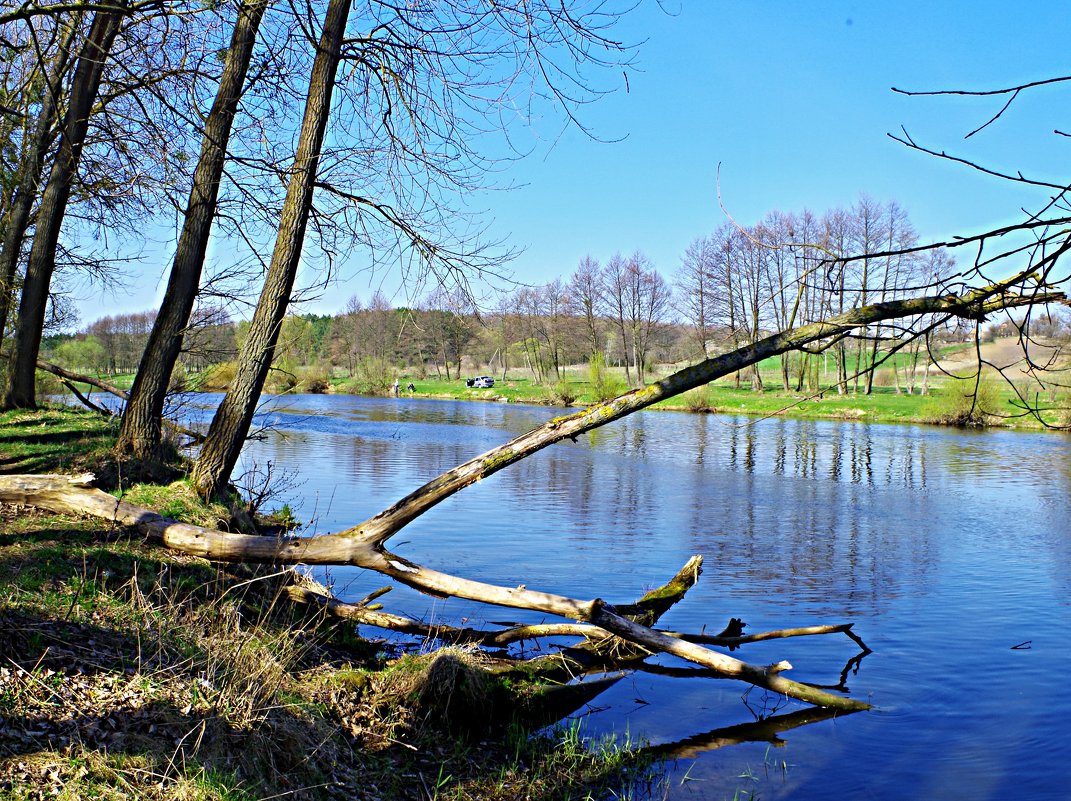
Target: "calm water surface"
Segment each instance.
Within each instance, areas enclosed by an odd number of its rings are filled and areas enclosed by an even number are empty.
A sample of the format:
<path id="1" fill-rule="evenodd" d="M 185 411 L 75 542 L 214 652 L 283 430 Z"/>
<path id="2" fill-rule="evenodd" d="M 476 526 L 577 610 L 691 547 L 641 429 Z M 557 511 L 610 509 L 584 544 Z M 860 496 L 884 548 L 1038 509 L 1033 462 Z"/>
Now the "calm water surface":
<path id="1" fill-rule="evenodd" d="M 679 630 L 720 630 L 732 615 L 745 619 L 749 632 L 808 624 L 850 622 L 875 652 L 854 663 L 859 649 L 844 636 L 812 637 L 745 646 L 741 658 L 758 663 L 791 660 L 795 679 L 830 685 L 843 681 L 853 696 L 873 702 L 875 711 L 819 721 L 740 745 L 729 727 L 805 708 L 729 681 L 645 672 L 632 674 L 601 696 L 583 725 L 589 734 L 630 731 L 672 753 L 667 795 L 677 800 L 757 796 L 762 799 L 1071 799 L 1071 696 L 1064 677 L 1071 621 L 1071 440 L 1060 435 L 774 420 L 751 425 L 742 418 L 643 412 L 546 451 L 477 484 L 437 507 L 390 540 L 391 549 L 429 567 L 504 585 L 519 584 L 578 597 L 628 601 L 668 578 L 695 552 L 706 557 L 704 577 L 662 624 Z M 259 419 L 272 427 L 264 440 L 249 443 L 238 472 L 268 467 L 294 481 L 286 499 L 319 532 L 339 530 L 372 515 L 439 473 L 557 414 L 551 409 L 490 404 L 294 395 L 271 400 Z M 389 610 L 443 622 L 528 621 L 542 617 L 454 600 L 436 601 L 400 587 L 384 599 Z M 353 569 L 332 570 L 335 592 L 352 600 L 385 583 L 380 576 Z M 675 674 L 689 665 L 662 657 L 654 668 Z"/>

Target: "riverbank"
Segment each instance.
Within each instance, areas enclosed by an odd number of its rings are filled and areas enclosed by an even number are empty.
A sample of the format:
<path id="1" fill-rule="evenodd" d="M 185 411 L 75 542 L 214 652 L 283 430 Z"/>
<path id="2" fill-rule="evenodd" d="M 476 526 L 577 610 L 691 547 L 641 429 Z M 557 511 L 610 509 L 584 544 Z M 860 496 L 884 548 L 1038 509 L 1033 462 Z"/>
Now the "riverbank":
<path id="1" fill-rule="evenodd" d="M 135 532 L 84 519 L 0 505 L 0 775 L 0 799 L 62 798 L 251 800 L 261 798 L 475 799 L 580 798 L 627 794 L 659 777 L 624 744 L 587 744 L 576 726 L 537 735 L 521 726 L 458 730 L 456 716 L 445 712 L 462 684 L 427 681 L 441 652 L 408 654 L 387 642 L 359 637 L 354 627 L 315 614 L 286 600 L 287 571 L 214 564 L 148 545 Z M 102 465 L 114 440 L 114 426 L 99 416 L 66 409 L 0 414 L 0 469 L 4 472 L 72 472 Z M 125 486 L 125 498 L 146 505 L 166 502 L 164 513 L 210 524 L 222 511 L 201 506 L 180 480 L 164 488 L 154 485 Z M 452 650 L 449 664 L 476 663 L 475 653 Z"/>
<path id="2" fill-rule="evenodd" d="M 767 386 L 760 392 L 734 387 L 731 379 L 716 382 L 655 404 L 654 410 L 802 419 L 851 420 L 872 423 L 987 426 L 1027 430 L 1041 430 L 1046 427 L 1034 415 L 1024 412 L 1022 401 L 1014 388 L 991 377 L 983 383 L 979 404 L 973 404 L 974 382 L 943 380 L 925 394 L 900 392 L 891 387 L 874 387 L 870 394 L 848 392 L 842 395 L 833 390 L 819 393 L 789 392 Z M 489 389 L 466 388 L 463 380 L 438 380 L 404 376 L 401 385 L 412 382 L 414 391 L 401 390 L 398 397 L 466 401 L 476 401 L 571 407 L 591 405 L 599 401 L 588 382 L 578 379 L 565 381 L 558 385 L 538 384 L 525 377 L 508 377 Z M 1036 397 L 1031 399 L 1040 407 L 1042 417 L 1049 426 L 1066 426 L 1069 420 L 1067 398 Z M 349 395 L 340 387 L 331 391 Z"/>
<path id="3" fill-rule="evenodd" d="M 1071 396 L 1058 381 L 1039 385 L 1026 360 L 1019 339 L 1007 337 L 982 344 L 979 352 L 969 345 L 948 346 L 938 355 L 940 366 L 931 364 L 926 379 L 920 366 L 912 383 L 907 383 L 908 367 L 904 356 L 894 356 L 876 373 L 869 393 L 863 381 L 850 380 L 844 395 L 831 386 L 832 372 L 821 375 L 821 391 L 783 391 L 780 361 L 776 356 L 759 364 L 764 389 L 753 392 L 748 379 L 729 376 L 654 405 L 654 409 L 766 417 L 771 416 L 804 419 L 853 420 L 875 423 L 988 426 L 1032 430 L 1071 425 Z M 392 394 L 391 382 L 397 378 L 400 397 L 529 404 L 561 407 L 588 406 L 628 390 L 623 368 L 605 368 L 597 376 L 585 365 L 563 367 L 560 376 L 540 381 L 529 370 L 517 369 L 495 374 L 493 388 L 468 387 L 465 378 L 447 378 L 387 370 L 375 386 L 320 367 L 296 367 L 293 373 L 279 373 L 285 380 L 268 382 L 267 391 L 282 394 L 305 392 L 381 396 Z M 193 391 L 224 391 L 233 369 L 225 364 L 186 377 L 186 387 Z M 1057 343 L 1034 344 L 1035 355 L 1056 370 L 1066 361 Z M 973 377 L 979 355 L 990 365 L 998 365 L 1004 373 L 988 366 L 979 385 Z M 684 365 L 664 365 L 646 378 L 649 383 L 669 375 Z M 133 375 L 108 376 L 108 383 L 127 390 L 133 382 Z"/>

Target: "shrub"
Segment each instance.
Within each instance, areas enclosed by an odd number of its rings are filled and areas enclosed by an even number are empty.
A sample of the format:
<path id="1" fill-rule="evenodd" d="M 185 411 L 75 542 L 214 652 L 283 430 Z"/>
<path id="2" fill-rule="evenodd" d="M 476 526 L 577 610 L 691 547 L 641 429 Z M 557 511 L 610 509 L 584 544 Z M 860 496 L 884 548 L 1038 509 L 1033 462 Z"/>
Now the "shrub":
<path id="1" fill-rule="evenodd" d="M 351 385 L 356 392 L 362 394 L 384 395 L 388 394 L 395 379 L 395 370 L 385 359 L 369 357 L 358 362 Z"/>
<path id="2" fill-rule="evenodd" d="M 873 381 L 873 386 L 878 387 L 890 387 L 895 386 L 894 374 L 892 368 L 886 369 L 879 369 L 875 371 Z"/>
<path id="3" fill-rule="evenodd" d="M 712 408 L 709 402 L 708 390 L 707 385 L 690 390 L 683 395 L 684 402 L 689 411 L 698 413 L 711 411 Z"/>
<path id="4" fill-rule="evenodd" d="M 237 361 L 229 361 L 213 365 L 208 368 L 201 373 L 198 389 L 202 391 L 226 391 L 235 377 L 237 366 Z"/>
<path id="5" fill-rule="evenodd" d="M 566 406 L 570 406 L 577 400 L 577 393 L 571 383 L 564 379 L 559 381 L 552 391 L 552 398 L 557 405 Z"/>
<path id="6" fill-rule="evenodd" d="M 314 394 L 321 394 L 329 392 L 331 387 L 330 381 L 331 377 L 331 368 L 327 365 L 323 363 L 306 368 L 301 375 L 300 388 L 302 391 Z"/>
<path id="7" fill-rule="evenodd" d="M 983 377 L 977 384 L 974 379 L 950 379 L 934 397 L 931 414 L 933 420 L 944 424 L 966 426 L 985 426 L 990 424 L 997 413 L 1000 402 L 1000 392 L 998 383 L 992 378 Z"/>
<path id="8" fill-rule="evenodd" d="M 589 365 L 589 371 L 591 391 L 597 401 L 603 401 L 608 400 L 624 393 L 626 389 L 625 382 L 619 377 L 612 374 L 606 365 L 604 354 L 598 352 L 593 355 Z"/>

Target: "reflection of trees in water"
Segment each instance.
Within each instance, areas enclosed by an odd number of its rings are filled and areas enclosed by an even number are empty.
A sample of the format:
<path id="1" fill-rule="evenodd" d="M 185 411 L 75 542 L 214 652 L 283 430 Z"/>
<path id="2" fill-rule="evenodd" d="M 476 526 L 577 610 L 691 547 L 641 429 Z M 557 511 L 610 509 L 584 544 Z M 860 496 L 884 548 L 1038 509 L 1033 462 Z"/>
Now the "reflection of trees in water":
<path id="1" fill-rule="evenodd" d="M 779 420 L 753 425 L 721 425 L 724 458 L 721 475 L 712 474 L 716 466 L 707 442 L 703 461 L 708 475 L 696 474 L 691 481 L 694 503 L 687 527 L 695 550 L 709 554 L 708 566 L 768 591 L 771 585 L 788 594 L 841 608 L 878 608 L 904 584 L 912 585 L 934 567 L 929 531 L 901 507 L 910 504 L 911 493 L 926 488 L 925 445 L 909 438 L 884 438 L 877 444 L 869 427 Z M 876 469 L 875 458 L 883 459 L 884 470 Z"/>
<path id="2" fill-rule="evenodd" d="M 968 493 L 978 475 L 991 483 L 1013 463 L 1018 482 L 1036 481 L 1038 498 L 1014 501 L 1063 508 L 1071 488 L 1071 450 L 1063 437 L 1007 439 L 1007 435 L 969 435 L 935 430 L 777 419 L 759 422 L 716 416 L 645 413 L 590 432 L 576 445 L 563 443 L 494 475 L 442 507 L 443 516 L 427 523 L 437 529 L 426 545 L 434 550 L 442 532 L 456 543 L 471 532 L 474 519 L 510 541 L 530 540 L 542 558 L 579 544 L 605 550 L 609 572 L 647 563 L 641 549 L 661 550 L 667 560 L 687 551 L 705 553 L 709 571 L 758 594 L 785 593 L 817 608 L 878 610 L 904 587 L 915 586 L 935 569 L 946 533 L 934 521 L 952 514 L 947 489 Z M 417 441 L 427 420 L 407 409 L 393 427 L 380 424 L 383 416 L 348 407 L 343 413 L 378 425 L 379 436 L 358 436 L 362 425 L 355 419 L 353 436 L 312 431 L 278 433 L 249 450 L 261 465 L 269 458 L 284 469 L 296 467 L 308 480 L 301 490 L 305 496 L 333 497 L 332 517 L 349 522 L 392 503 L 438 473 L 486 449 L 500 427 L 514 428 L 519 424 L 507 407 L 487 411 L 496 429 L 488 433 L 474 427 L 472 418 L 435 411 L 435 441 Z M 1050 563 L 1060 585 L 1071 592 L 1071 535 L 1062 513 L 1052 515 L 1051 530 L 1037 532 L 1054 554 Z M 977 490 L 976 506 L 1001 503 L 987 490 Z M 469 526 L 446 533 L 462 516 Z M 428 551 L 428 561 L 451 557 Z M 1036 446 L 1038 458 L 1021 459 Z"/>

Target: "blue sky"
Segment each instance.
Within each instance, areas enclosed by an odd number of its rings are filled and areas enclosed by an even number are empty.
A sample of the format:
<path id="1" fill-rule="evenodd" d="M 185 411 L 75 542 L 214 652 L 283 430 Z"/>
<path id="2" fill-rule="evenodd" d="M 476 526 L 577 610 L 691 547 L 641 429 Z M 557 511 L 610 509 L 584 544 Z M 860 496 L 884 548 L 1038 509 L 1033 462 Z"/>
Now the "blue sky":
<path id="1" fill-rule="evenodd" d="M 532 284 L 571 274 L 585 253 L 603 261 L 615 252 L 644 251 L 668 278 L 689 242 L 726 221 L 716 198 L 719 163 L 723 204 L 739 223 L 753 224 L 771 209 L 821 211 L 851 204 L 862 194 L 904 205 L 924 240 L 965 235 L 1017 219 L 1019 206 L 1037 207 L 1045 197 L 908 149 L 887 137 L 904 125 L 918 143 L 975 159 L 993 167 L 1053 181 L 1071 149 L 1071 139 L 1053 135 L 1053 128 L 1069 130 L 1067 87 L 1043 87 L 1020 96 L 1002 119 L 966 142 L 962 137 L 990 117 L 1005 101 L 998 98 L 905 98 L 890 89 L 992 89 L 1065 74 L 1063 56 L 1071 30 L 1067 3 L 951 2 L 726 2 L 695 0 L 658 4 L 644 0 L 619 29 L 623 39 L 641 43 L 626 93 L 623 78 L 605 76 L 621 89 L 580 111 L 585 123 L 607 141 L 593 141 L 574 129 L 560 135 L 560 119 L 537 125 L 533 154 L 499 176 L 515 188 L 469 199 L 472 206 L 487 209 L 491 235 L 524 251 L 511 266 L 516 279 Z M 367 298 L 377 285 L 394 292 L 395 277 L 382 271 L 370 279 L 358 255 L 340 271 L 339 282 L 303 310 L 334 314 L 355 294 Z M 86 298 L 81 311 L 85 323 L 107 311 L 131 311 L 154 306 L 163 287 L 158 268 L 148 270 L 120 297 Z"/>

